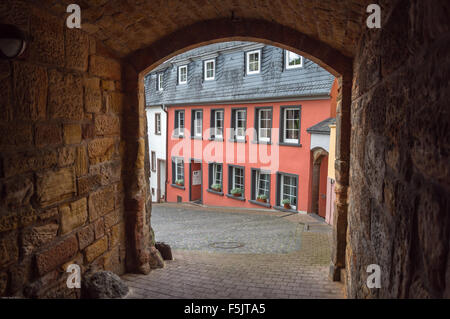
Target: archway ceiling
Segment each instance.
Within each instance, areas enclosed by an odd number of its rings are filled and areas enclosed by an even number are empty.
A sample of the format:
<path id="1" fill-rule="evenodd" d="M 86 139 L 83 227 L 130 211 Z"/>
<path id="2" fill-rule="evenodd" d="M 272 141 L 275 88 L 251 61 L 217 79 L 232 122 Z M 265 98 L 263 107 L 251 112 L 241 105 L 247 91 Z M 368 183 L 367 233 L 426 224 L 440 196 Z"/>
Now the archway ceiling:
<path id="1" fill-rule="evenodd" d="M 146 47 L 172 33 L 180 29 L 201 21 L 223 18 L 231 18 L 233 12 L 235 18 L 265 20 L 289 27 L 322 42 L 339 51 L 344 55 L 350 57 L 354 56 L 364 21 L 366 17 L 366 7 L 371 0 L 238 0 L 128 0 L 79 0 L 75 2 L 82 8 L 82 29 L 97 38 L 121 57 L 126 56 L 139 49 Z M 37 2 L 40 7 L 44 6 L 58 16 L 66 15 L 66 7 L 74 0 L 32 0 Z"/>

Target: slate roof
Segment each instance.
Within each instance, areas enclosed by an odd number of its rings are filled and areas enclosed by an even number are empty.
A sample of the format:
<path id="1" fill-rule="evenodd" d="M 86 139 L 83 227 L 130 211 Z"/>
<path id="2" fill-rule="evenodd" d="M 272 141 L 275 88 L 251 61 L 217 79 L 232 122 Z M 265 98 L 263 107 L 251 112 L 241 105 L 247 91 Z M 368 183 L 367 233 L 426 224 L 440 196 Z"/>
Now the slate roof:
<path id="1" fill-rule="evenodd" d="M 334 76 L 310 60 L 303 58 L 303 68 L 285 70 L 284 64 L 284 50 L 277 47 L 251 42 L 233 41 L 207 45 L 178 55 L 166 61 L 151 72 L 145 78 L 145 94 L 147 106 L 158 105 L 180 105 L 250 101 L 257 101 L 298 98 L 328 98 L 334 80 Z M 248 76 L 245 71 L 245 53 L 260 47 L 262 54 L 261 73 Z M 203 81 L 203 61 L 215 57 L 216 65 L 215 79 L 211 81 Z M 178 85 L 177 76 L 178 66 L 188 64 L 188 83 L 184 85 Z M 163 73 L 163 91 L 157 91 L 157 77 L 158 73 Z"/>
<path id="2" fill-rule="evenodd" d="M 312 126 L 307 129 L 307 132 L 313 134 L 324 134 L 329 135 L 330 133 L 330 128 L 329 126 L 333 124 L 336 124 L 336 118 L 329 118 L 327 119 L 322 121 Z"/>

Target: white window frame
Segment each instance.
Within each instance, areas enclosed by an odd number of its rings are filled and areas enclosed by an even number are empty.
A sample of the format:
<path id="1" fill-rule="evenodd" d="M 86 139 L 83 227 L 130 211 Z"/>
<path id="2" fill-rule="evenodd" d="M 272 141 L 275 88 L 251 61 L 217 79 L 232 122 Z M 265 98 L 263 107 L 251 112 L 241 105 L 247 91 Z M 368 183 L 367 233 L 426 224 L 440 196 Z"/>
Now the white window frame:
<path id="1" fill-rule="evenodd" d="M 223 175 L 223 166 L 222 164 L 214 163 L 213 166 L 213 183 L 211 184 L 218 184 L 223 185 L 222 181 Z M 219 173 L 220 178 L 217 178 L 217 177 Z M 220 167 L 220 170 L 217 169 Z"/>
<path id="2" fill-rule="evenodd" d="M 204 61 L 204 80 L 207 81 L 214 80 L 215 78 L 215 59 L 212 59 Z M 212 77 L 208 77 L 208 68 L 207 68 L 209 63 L 212 63 L 213 65 L 212 71 L 213 73 Z"/>
<path id="3" fill-rule="evenodd" d="M 286 143 L 299 144 L 300 142 L 300 115 L 300 109 L 298 108 L 284 108 L 283 111 L 283 142 Z M 286 115 L 288 111 L 298 111 L 299 116 L 298 120 L 299 122 L 298 135 L 298 139 L 291 139 L 287 138 L 287 117 Z"/>
<path id="4" fill-rule="evenodd" d="M 159 73 L 158 76 L 158 91 L 163 91 L 163 73 Z"/>
<path id="5" fill-rule="evenodd" d="M 184 181 L 184 160 L 181 158 L 176 158 L 175 161 L 175 179 L 174 183 L 176 180 L 183 179 Z M 182 178 L 179 178 L 180 177 Z"/>
<path id="6" fill-rule="evenodd" d="M 155 113 L 155 134 L 157 135 L 161 135 L 161 113 Z"/>
<path id="7" fill-rule="evenodd" d="M 195 110 L 194 113 L 194 136 L 197 137 L 202 137 L 202 118 L 203 120 L 202 111 L 200 110 Z M 199 119 L 196 115 L 200 114 L 200 121 Z M 199 131 L 198 129 L 199 127 Z"/>
<path id="8" fill-rule="evenodd" d="M 270 117 L 271 111 L 271 109 L 267 108 L 261 108 L 263 109 L 258 109 L 258 141 L 266 142 L 270 142 L 271 138 L 272 128 L 272 120 L 269 116 L 270 125 L 271 126 L 267 128 L 263 128 L 269 131 L 269 137 L 262 137 L 261 130 L 262 129 L 261 125 L 262 121 L 262 116 L 260 115 L 264 112 L 268 112 L 268 113 Z"/>
<path id="9" fill-rule="evenodd" d="M 223 138 L 224 122 L 224 110 L 215 110 L 214 117 L 214 138 Z M 222 124 L 220 134 L 218 132 L 218 124 L 217 126 L 218 121 L 217 114 L 220 113 L 222 114 L 222 116 L 221 120 Z"/>
<path id="10" fill-rule="evenodd" d="M 261 50 L 253 50 L 255 51 L 250 51 L 246 53 L 246 74 L 250 75 L 255 74 L 259 74 L 261 69 Z M 250 55 L 254 54 L 257 53 L 258 55 L 258 70 L 250 71 Z"/>
<path id="11" fill-rule="evenodd" d="M 176 117 L 177 123 L 177 135 L 180 136 L 184 136 L 185 122 L 185 114 L 184 110 L 176 110 L 177 118 Z M 180 115 L 183 114 L 183 126 L 181 126 L 181 119 Z"/>
<path id="12" fill-rule="evenodd" d="M 246 132 L 245 133 L 246 127 L 245 128 L 246 120 L 246 110 L 237 109 L 236 111 L 235 109 L 235 124 L 235 138 L 238 140 L 245 140 Z M 238 135 L 238 127 L 239 129 L 238 123 L 239 125 L 238 113 L 243 113 L 244 115 L 243 121 L 244 121 L 243 131 L 243 135 Z"/>
<path id="13" fill-rule="evenodd" d="M 297 209 L 298 201 L 298 180 L 296 177 L 288 175 L 282 174 L 281 173 L 280 179 L 281 177 L 280 190 L 280 201 L 279 205 L 282 206 L 283 206 L 282 202 L 285 198 L 288 198 L 295 197 L 296 201 L 296 205 L 290 204 L 291 208 L 292 209 L 296 210 Z M 297 185 L 295 187 L 295 191 L 294 195 L 289 194 L 287 195 L 289 196 L 285 197 L 284 191 L 285 177 L 287 177 L 291 178 L 295 181 L 297 181 Z M 295 186 L 288 186 L 292 188 Z"/>
<path id="14" fill-rule="evenodd" d="M 154 173 L 156 170 L 156 151 L 151 151 L 151 169 Z"/>
<path id="15" fill-rule="evenodd" d="M 179 66 L 178 69 L 178 84 L 187 84 L 188 70 L 188 66 L 186 65 L 182 65 L 184 66 Z M 184 81 L 181 80 L 181 70 L 184 69 L 186 70 L 186 73 Z"/>
<path id="16" fill-rule="evenodd" d="M 285 51 L 285 68 L 288 69 L 294 69 L 303 67 L 303 58 L 302 56 L 290 51 L 286 50 Z M 289 58 L 290 54 L 293 54 L 299 57 L 300 57 L 300 64 L 293 65 L 289 65 Z"/>
<path id="17" fill-rule="evenodd" d="M 242 192 L 241 194 L 243 197 L 244 190 L 245 176 L 245 172 L 244 168 L 240 167 L 237 167 L 233 166 L 232 169 L 232 186 L 234 186 L 230 189 L 240 188 Z M 242 186 L 236 187 L 238 186 L 236 183 L 236 170 L 242 170 Z"/>
<path id="18" fill-rule="evenodd" d="M 255 189 L 256 191 L 255 198 L 256 198 L 260 195 L 266 195 L 268 198 L 269 200 L 270 188 L 270 174 L 265 172 L 260 172 L 262 171 L 258 170 L 256 172 L 256 185 Z M 266 180 L 266 187 L 268 188 L 264 188 L 264 192 L 262 193 L 259 191 L 263 188 L 260 188 L 260 177 L 262 173 L 262 175 L 266 175 L 268 176 L 268 180 Z"/>

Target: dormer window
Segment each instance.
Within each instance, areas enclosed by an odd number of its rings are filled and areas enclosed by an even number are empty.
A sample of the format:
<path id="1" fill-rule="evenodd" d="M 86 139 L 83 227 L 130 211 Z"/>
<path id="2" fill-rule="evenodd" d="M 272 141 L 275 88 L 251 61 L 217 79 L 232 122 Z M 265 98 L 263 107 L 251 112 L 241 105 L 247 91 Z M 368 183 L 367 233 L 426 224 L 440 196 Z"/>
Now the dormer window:
<path id="1" fill-rule="evenodd" d="M 261 50 L 254 50 L 256 51 L 251 51 L 246 53 L 246 72 L 248 75 L 261 73 L 260 72 L 261 64 Z"/>
<path id="2" fill-rule="evenodd" d="M 164 74 L 160 73 L 157 78 L 158 83 L 157 85 L 158 91 L 163 91 L 163 75 Z"/>
<path id="3" fill-rule="evenodd" d="M 290 69 L 301 68 L 303 65 L 303 57 L 297 54 L 286 50 L 285 53 L 286 51 L 285 62 L 286 60 L 285 67 L 286 69 Z"/>
<path id="4" fill-rule="evenodd" d="M 205 81 L 210 80 L 214 80 L 215 78 L 215 60 L 213 59 L 205 61 L 204 62 L 204 77 Z"/>
<path id="5" fill-rule="evenodd" d="M 187 84 L 187 65 L 183 65 L 185 66 L 180 66 L 178 69 L 178 84 Z"/>

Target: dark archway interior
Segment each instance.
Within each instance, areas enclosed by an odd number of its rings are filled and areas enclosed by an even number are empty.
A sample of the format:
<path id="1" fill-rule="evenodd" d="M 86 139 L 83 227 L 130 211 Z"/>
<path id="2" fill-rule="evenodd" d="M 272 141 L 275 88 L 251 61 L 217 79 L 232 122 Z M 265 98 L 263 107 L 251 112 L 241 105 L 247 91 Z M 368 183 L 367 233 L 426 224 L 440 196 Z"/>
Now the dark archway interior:
<path id="1" fill-rule="evenodd" d="M 76 291 L 67 291 L 61 267 L 76 262 L 85 270 L 94 267 L 111 270 L 119 274 L 129 271 L 146 273 L 151 270 L 153 252 L 148 181 L 149 174 L 142 76 L 167 58 L 200 45 L 232 39 L 259 41 L 279 46 L 304 55 L 339 77 L 340 86 L 337 107 L 336 185 L 336 207 L 330 273 L 332 279 L 345 282 L 348 298 L 367 298 L 450 297 L 449 151 L 448 78 L 450 64 L 448 46 L 450 4 L 446 2 L 381 1 L 382 25 L 380 29 L 368 29 L 365 23 L 367 1 L 241 1 L 202 2 L 192 1 L 81 1 L 83 24 L 82 29 L 68 29 L 65 24 L 67 1 L 38 1 L 4 0 L 0 5 L 0 21 L 17 26 L 30 36 L 29 48 L 21 59 L 0 62 L 0 195 L 0 296 L 57 297 L 79 297 Z M 382 288 L 369 290 L 366 285 L 368 264 L 379 264 L 382 270 Z"/>

